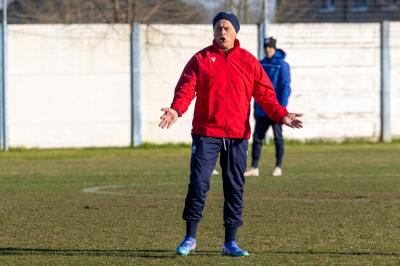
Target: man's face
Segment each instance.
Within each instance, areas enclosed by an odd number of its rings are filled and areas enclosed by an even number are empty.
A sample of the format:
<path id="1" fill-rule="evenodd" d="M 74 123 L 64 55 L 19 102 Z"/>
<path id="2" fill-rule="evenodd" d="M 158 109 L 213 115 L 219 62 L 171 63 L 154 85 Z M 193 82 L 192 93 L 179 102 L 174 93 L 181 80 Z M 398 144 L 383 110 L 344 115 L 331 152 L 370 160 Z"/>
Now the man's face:
<path id="1" fill-rule="evenodd" d="M 275 53 L 276 49 L 272 47 L 267 46 L 265 49 L 265 53 L 268 58 L 272 58 Z"/>
<path id="2" fill-rule="evenodd" d="M 224 19 L 220 19 L 215 25 L 214 30 L 214 39 L 221 48 L 226 49 L 230 49 L 234 47 L 234 42 L 236 38 L 236 32 L 233 26 L 230 21 Z"/>

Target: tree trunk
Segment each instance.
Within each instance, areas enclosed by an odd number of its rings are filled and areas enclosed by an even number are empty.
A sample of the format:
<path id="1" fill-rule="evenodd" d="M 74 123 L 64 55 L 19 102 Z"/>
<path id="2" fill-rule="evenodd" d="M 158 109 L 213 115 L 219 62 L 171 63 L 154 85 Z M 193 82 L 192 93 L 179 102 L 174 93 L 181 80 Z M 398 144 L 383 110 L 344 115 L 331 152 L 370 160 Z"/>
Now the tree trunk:
<path id="1" fill-rule="evenodd" d="M 121 22 L 119 20 L 120 9 L 119 0 L 112 0 L 112 5 L 114 21 L 117 23 Z"/>

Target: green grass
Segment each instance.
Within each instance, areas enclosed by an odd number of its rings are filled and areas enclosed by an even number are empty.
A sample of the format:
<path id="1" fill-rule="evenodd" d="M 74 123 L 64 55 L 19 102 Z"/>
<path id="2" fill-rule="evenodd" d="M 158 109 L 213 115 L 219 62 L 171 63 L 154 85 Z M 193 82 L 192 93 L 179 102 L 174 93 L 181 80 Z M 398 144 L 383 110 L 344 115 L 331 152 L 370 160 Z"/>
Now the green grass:
<path id="1" fill-rule="evenodd" d="M 238 232 L 239 244 L 250 251 L 250 258 L 229 258 L 220 256 L 219 251 L 223 238 L 222 206 L 223 202 L 221 176 L 214 176 L 207 200 L 204 219 L 199 227 L 197 253 L 185 258 L 175 256 L 173 250 L 184 234 L 184 223 L 181 217 L 188 179 L 190 148 L 184 145 L 158 148 L 150 145 L 140 149 L 15 150 L 0 155 L 0 265 L 207 265 L 400 265 L 400 142 L 391 145 L 381 144 L 356 143 L 339 145 L 288 145 L 286 151 L 284 176 L 278 178 L 269 176 L 272 169 L 273 147 L 265 146 L 261 166 L 262 176 L 247 179 L 245 189 L 244 225 Z M 82 190 L 99 186 L 98 193 L 87 193 Z"/>

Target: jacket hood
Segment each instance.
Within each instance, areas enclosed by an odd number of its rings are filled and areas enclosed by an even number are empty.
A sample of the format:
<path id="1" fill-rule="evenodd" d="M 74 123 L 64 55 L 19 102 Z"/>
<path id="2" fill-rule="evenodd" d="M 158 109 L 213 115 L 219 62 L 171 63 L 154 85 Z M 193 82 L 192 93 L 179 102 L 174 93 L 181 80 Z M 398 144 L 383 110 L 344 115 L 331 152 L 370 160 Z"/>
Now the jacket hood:
<path id="1" fill-rule="evenodd" d="M 279 60 L 284 60 L 286 57 L 286 52 L 281 49 L 277 48 L 279 49 L 276 49 L 276 51 L 273 57 L 271 58 L 281 59 Z"/>

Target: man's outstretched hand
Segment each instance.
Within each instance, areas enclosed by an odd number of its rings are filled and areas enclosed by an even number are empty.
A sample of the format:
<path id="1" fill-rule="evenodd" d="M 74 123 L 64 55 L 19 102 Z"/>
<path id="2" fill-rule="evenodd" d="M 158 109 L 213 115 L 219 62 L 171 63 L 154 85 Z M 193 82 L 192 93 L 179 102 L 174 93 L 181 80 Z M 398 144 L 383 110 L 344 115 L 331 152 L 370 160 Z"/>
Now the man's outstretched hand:
<path id="1" fill-rule="evenodd" d="M 302 121 L 298 119 L 298 117 L 302 117 L 304 115 L 301 113 L 288 113 L 283 119 L 282 123 L 289 127 L 294 128 L 303 128 Z"/>
<path id="2" fill-rule="evenodd" d="M 177 111 L 171 108 L 161 108 L 161 112 L 162 111 L 165 113 L 160 117 L 161 121 L 158 127 L 161 127 L 163 130 L 166 126 L 167 129 L 171 127 L 176 121 L 178 119 L 178 115 Z"/>

